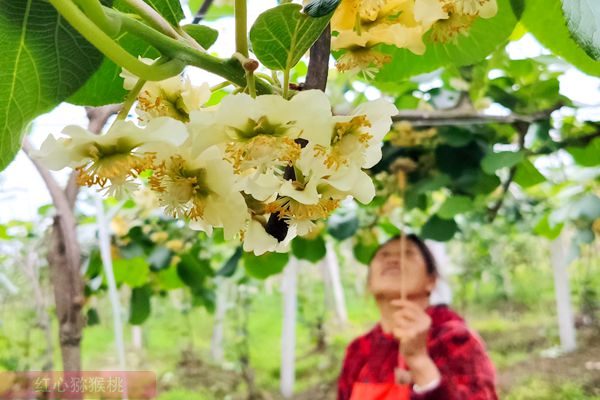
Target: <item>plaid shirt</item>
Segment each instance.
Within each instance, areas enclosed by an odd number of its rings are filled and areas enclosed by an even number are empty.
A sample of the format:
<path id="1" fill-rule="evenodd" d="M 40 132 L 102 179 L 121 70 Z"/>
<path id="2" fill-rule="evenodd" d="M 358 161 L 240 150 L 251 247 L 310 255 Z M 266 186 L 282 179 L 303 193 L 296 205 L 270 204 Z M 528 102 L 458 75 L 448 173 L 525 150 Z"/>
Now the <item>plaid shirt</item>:
<path id="1" fill-rule="evenodd" d="M 425 393 L 417 394 L 411 391 L 411 400 L 497 400 L 495 389 L 495 373 L 493 365 L 487 355 L 482 341 L 476 334 L 468 329 L 463 319 L 445 305 L 431 306 L 425 311 L 433 319 L 427 343 L 428 353 L 441 372 L 442 379 L 439 386 Z M 392 336 L 384 333 L 379 323 L 368 333 L 354 340 L 347 349 L 342 371 L 338 383 L 338 400 L 350 400 L 352 388 L 364 368 L 361 381 L 373 383 L 394 383 L 394 370 L 398 363 L 399 342 Z"/>

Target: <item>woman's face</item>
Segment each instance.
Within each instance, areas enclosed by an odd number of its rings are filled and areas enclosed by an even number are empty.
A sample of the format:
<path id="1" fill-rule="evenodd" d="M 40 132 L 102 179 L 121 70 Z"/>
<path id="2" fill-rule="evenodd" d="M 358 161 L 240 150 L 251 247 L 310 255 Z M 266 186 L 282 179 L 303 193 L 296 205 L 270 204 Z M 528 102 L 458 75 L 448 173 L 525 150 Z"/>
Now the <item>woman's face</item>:
<path id="1" fill-rule="evenodd" d="M 397 239 L 386 244 L 378 250 L 370 265 L 369 290 L 375 297 L 379 297 L 400 298 L 403 284 L 405 292 L 408 298 L 414 298 L 428 295 L 433 289 L 435 282 L 435 277 L 428 274 L 425 260 L 418 246 L 410 240 L 405 240 L 405 253 L 404 260 L 406 264 L 402 270 L 401 265 L 401 240 Z"/>

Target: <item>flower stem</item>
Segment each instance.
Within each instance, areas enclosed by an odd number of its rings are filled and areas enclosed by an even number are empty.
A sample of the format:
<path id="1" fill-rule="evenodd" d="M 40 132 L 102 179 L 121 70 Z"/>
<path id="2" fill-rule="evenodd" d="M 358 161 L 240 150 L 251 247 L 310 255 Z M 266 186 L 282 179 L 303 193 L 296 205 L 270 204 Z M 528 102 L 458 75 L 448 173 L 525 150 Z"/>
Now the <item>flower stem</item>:
<path id="1" fill-rule="evenodd" d="M 164 80 L 178 74 L 183 70 L 184 64 L 178 60 L 173 60 L 161 65 L 148 65 L 140 61 L 125 50 L 110 37 L 92 21 L 70 0 L 48 0 L 66 20 L 85 38 L 106 56 L 118 65 L 126 69 L 136 76 L 146 80 L 157 81 Z"/>
<path id="2" fill-rule="evenodd" d="M 240 54 L 247 59 L 249 58 L 247 25 L 247 4 L 246 0 L 235 0 L 234 9 L 236 28 L 236 52 Z M 249 63 L 245 62 L 241 65 L 244 67 L 247 86 L 249 94 L 254 98 L 256 97 L 256 91 L 254 73 L 255 67 L 253 68 L 249 67 Z"/>
<path id="3" fill-rule="evenodd" d="M 234 8 L 235 22 L 236 31 L 235 32 L 236 47 L 236 51 L 248 58 L 249 54 L 248 50 L 247 31 L 247 9 L 246 0 L 235 0 Z"/>
<path id="4" fill-rule="evenodd" d="M 119 32 L 120 28 L 119 24 L 115 24 L 105 13 L 99 0 L 76 0 L 76 2 L 82 9 L 86 16 L 90 19 L 101 29 L 111 37 L 115 37 Z"/>
<path id="5" fill-rule="evenodd" d="M 180 36 L 170 23 L 152 7 L 142 0 L 123 0 L 123 2 L 135 10 L 139 16 L 155 29 L 175 39 L 179 39 Z"/>
<path id="6" fill-rule="evenodd" d="M 229 81 L 225 81 L 221 83 L 210 87 L 211 92 L 214 92 L 220 90 L 229 86 L 233 83 Z"/>
<path id="7" fill-rule="evenodd" d="M 114 15 L 121 20 L 123 29 L 151 44 L 164 55 L 183 62 L 189 65 L 195 66 L 216 74 L 234 83 L 239 86 L 246 86 L 245 77 L 245 71 L 237 59 L 221 59 L 210 55 L 204 52 L 199 51 L 185 42 L 178 41 L 164 35 L 152 28 L 124 14 L 114 10 L 106 8 L 107 15 Z M 273 88 L 262 80 L 256 80 L 256 90 L 260 94 L 272 93 Z"/>
<path id="8" fill-rule="evenodd" d="M 129 113 L 139 94 L 146 82 L 145 80 L 139 79 L 133 88 L 128 94 L 123 104 L 121 109 L 117 115 L 116 120 L 125 120 Z"/>
<path id="9" fill-rule="evenodd" d="M 282 90 L 284 99 L 288 99 L 289 93 L 289 84 L 290 72 L 289 68 L 286 68 L 283 72 L 283 83 Z"/>

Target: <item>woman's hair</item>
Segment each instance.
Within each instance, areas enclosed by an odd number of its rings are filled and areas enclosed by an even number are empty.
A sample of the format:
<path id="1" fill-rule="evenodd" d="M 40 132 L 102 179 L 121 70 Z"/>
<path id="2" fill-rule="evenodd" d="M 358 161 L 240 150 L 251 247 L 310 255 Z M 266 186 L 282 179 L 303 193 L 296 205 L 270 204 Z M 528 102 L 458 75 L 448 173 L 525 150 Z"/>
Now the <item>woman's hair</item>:
<path id="1" fill-rule="evenodd" d="M 414 234 L 409 234 L 405 236 L 407 240 L 410 241 L 417 246 L 425 262 L 426 270 L 428 275 L 433 276 L 438 276 L 438 269 L 437 264 L 433 255 L 430 249 L 420 237 Z M 385 246 L 390 243 L 401 239 L 402 235 L 397 235 L 392 237 L 378 247 L 378 248 L 373 254 L 369 263 L 370 264 L 380 250 Z M 370 274 L 370 268 L 369 270 L 369 276 Z"/>

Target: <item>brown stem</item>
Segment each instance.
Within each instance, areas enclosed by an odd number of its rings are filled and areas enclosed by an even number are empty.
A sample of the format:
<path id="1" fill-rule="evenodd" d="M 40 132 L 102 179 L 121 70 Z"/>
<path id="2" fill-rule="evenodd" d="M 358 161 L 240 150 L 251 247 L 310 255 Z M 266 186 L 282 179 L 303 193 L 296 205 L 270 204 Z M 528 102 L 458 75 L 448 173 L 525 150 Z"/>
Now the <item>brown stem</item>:
<path id="1" fill-rule="evenodd" d="M 304 87 L 306 89 L 318 89 L 322 91 L 325 91 L 328 75 L 331 38 L 331 34 L 330 25 L 327 26 L 320 36 L 310 49 L 310 55 L 307 75 Z"/>

